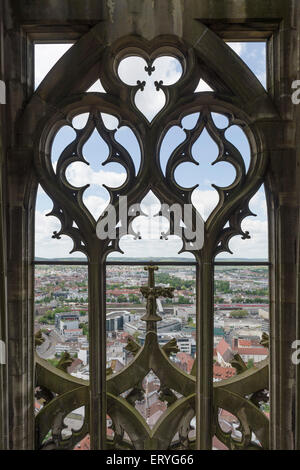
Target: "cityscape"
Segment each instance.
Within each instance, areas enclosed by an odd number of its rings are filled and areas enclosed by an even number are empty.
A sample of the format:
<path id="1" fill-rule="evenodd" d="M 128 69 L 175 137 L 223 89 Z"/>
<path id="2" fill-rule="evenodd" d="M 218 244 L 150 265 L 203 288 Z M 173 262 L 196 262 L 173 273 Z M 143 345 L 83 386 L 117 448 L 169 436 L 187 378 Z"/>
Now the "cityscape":
<path id="1" fill-rule="evenodd" d="M 238 354 L 247 368 L 255 367 L 268 356 L 268 348 L 260 343 L 264 333 L 269 334 L 269 311 L 268 270 L 267 266 L 215 266 L 215 280 L 213 378 L 215 382 L 233 377 L 238 372 L 233 363 Z M 89 336 L 88 313 L 88 288 L 87 267 L 83 265 L 37 265 L 35 276 L 35 334 L 42 335 L 43 343 L 37 347 L 38 355 L 56 367 L 63 354 L 67 353 L 73 359 L 67 371 L 75 377 L 89 381 Z M 134 357 L 129 346 L 130 341 L 143 345 L 145 339 L 146 325 L 142 318 L 146 310 L 146 301 L 140 290 L 148 281 L 148 272 L 141 266 L 124 266 L 120 265 L 107 265 L 106 306 L 106 353 L 107 375 L 117 373 L 129 364 Z M 159 342 L 162 347 L 172 339 L 176 339 L 176 351 L 170 357 L 174 364 L 188 374 L 196 374 L 193 370 L 196 356 L 196 299 L 195 268 L 189 265 L 164 266 L 155 272 L 155 285 L 174 288 L 173 298 L 157 298 L 157 312 L 162 320 L 157 323 L 157 333 Z M 134 403 L 135 408 L 140 412 L 151 429 L 168 407 L 168 403 L 160 389 L 160 381 L 151 370 L 143 381 L 143 392 Z M 220 409 L 219 414 L 219 421 L 223 431 L 231 431 L 233 436 L 238 439 L 239 435 L 237 418 Z M 66 425 L 65 434 L 81 427 L 84 417 L 84 408 L 73 411 L 65 420 Z M 113 436 L 112 421 L 107 415 L 107 428 L 108 438 Z M 81 450 L 89 447 L 89 436 L 74 449 Z M 265 413 L 269 412 L 268 399 L 263 399 L 262 408 Z M 191 438 L 195 433 L 195 418 L 191 422 Z M 214 438 L 214 449 L 222 448 L 222 444 Z M 36 410 L 40 409 L 43 403 L 36 401 Z"/>

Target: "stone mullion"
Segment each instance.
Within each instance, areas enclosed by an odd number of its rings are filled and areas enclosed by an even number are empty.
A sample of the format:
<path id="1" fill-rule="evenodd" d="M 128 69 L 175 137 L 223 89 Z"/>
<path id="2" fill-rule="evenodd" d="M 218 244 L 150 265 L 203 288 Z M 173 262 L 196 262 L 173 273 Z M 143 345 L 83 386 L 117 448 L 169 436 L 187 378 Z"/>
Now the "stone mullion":
<path id="1" fill-rule="evenodd" d="M 103 450 L 106 446 L 106 410 L 107 406 L 106 401 L 106 295 L 105 291 L 106 287 L 106 268 L 104 263 L 100 261 L 99 256 L 96 252 L 91 258 L 89 264 L 89 340 L 90 362 L 90 427 L 91 449 L 96 450 Z"/>
<path id="2" fill-rule="evenodd" d="M 299 334 L 296 329 L 297 307 L 297 245 L 299 228 L 299 172 L 297 165 L 297 133 L 296 120 L 297 108 L 292 102 L 292 83 L 297 77 L 299 69 L 298 61 L 299 55 L 299 2 L 291 0 L 287 16 L 281 21 L 279 30 L 273 36 L 269 43 L 268 58 L 268 90 L 276 104 L 282 120 L 277 132 L 269 132 L 267 137 L 270 141 L 270 163 L 267 181 L 267 192 L 269 203 L 269 246 L 271 266 L 270 275 L 270 398 L 271 405 L 270 424 L 270 447 L 274 450 L 295 448 L 295 429 L 297 431 L 295 391 L 297 397 L 297 391 L 295 375 L 296 369 L 292 361 L 293 343 Z"/>
<path id="3" fill-rule="evenodd" d="M 4 139 L 3 124 L 5 121 L 5 106 L 0 104 L 0 339 L 2 343 L 0 345 L 2 357 L 0 357 L 0 450 L 4 450 L 8 448 L 8 417 L 7 408 L 8 404 L 7 383 L 7 366 L 4 362 L 6 361 L 6 357 L 3 357 L 3 354 L 7 355 L 6 347 L 7 341 L 7 316 L 6 293 L 6 265 L 5 258 L 4 215 L 3 204 L 4 182 Z M 1 2 L 0 7 L 0 44 L 3 44 L 3 6 Z M 4 79 L 3 67 L 4 65 L 4 52 L 3 48 L 0 48 L 0 78 Z"/>
<path id="4" fill-rule="evenodd" d="M 10 449 L 33 449 L 33 429 L 34 425 L 33 394 L 34 381 L 33 368 L 33 300 L 28 291 L 29 271 L 33 269 L 27 255 L 28 247 L 24 231 L 28 224 L 28 212 L 20 207 L 13 207 L 9 212 L 9 218 L 10 226 L 13 226 L 14 234 L 10 237 L 14 240 L 9 248 L 10 254 L 8 262 L 8 363 L 9 385 L 9 411 Z"/>
<path id="5" fill-rule="evenodd" d="M 7 352 L 8 398 L 7 411 L 9 423 L 9 448 L 25 450 L 34 449 L 34 351 L 33 330 L 34 326 L 33 283 L 33 273 L 34 221 L 31 186 L 33 172 L 32 151 L 23 148 L 15 151 L 19 135 L 16 121 L 25 102 L 32 91 L 33 83 L 33 51 L 32 44 L 22 30 L 13 14 L 8 2 L 3 2 L 4 12 L 4 36 L 3 47 L 5 54 L 4 68 L 7 93 L 7 102 L 5 106 L 5 131 L 6 147 L 12 150 L 5 153 L 5 226 L 7 278 Z"/>
<path id="6" fill-rule="evenodd" d="M 2 205 L 2 171 L 1 154 L 0 156 L 0 189 L 1 187 L 0 196 L 0 338 L 1 342 L 0 349 L 0 424 L 0 450 L 4 450 L 8 448 L 8 419 L 7 408 L 8 404 L 7 383 L 7 370 L 6 359 L 7 353 L 6 349 L 7 339 L 7 316 L 6 293 L 6 273 L 4 252 L 5 254 L 4 241 L 3 214 Z M 0 145 L 0 154 L 2 150 Z"/>
<path id="7" fill-rule="evenodd" d="M 269 220 L 269 255 L 271 264 L 270 271 L 270 374 L 269 378 L 271 411 L 270 416 L 270 448 L 274 450 L 294 449 L 295 415 L 295 367 L 292 361 L 292 345 L 296 337 L 296 257 L 298 217 L 298 208 L 295 173 L 293 169 L 295 162 L 295 153 L 293 148 L 280 149 L 283 145 L 281 138 L 286 139 L 287 129 L 293 124 L 281 122 L 278 129 L 279 142 L 273 142 L 274 149 L 270 153 L 270 164 L 266 182 L 266 193 L 268 202 Z M 274 136 L 274 129 L 270 131 L 269 137 Z M 288 140 L 285 145 L 288 147 Z"/>
<path id="8" fill-rule="evenodd" d="M 203 259 L 197 267 L 196 281 L 197 291 L 197 338 L 196 336 L 197 351 L 196 355 L 197 361 L 196 386 L 196 392 L 197 438 L 196 445 L 198 450 L 210 450 L 212 446 L 213 414 L 213 321 L 213 304 L 214 291 L 213 287 L 214 271 L 212 260 Z"/>
<path id="9" fill-rule="evenodd" d="M 6 347 L 7 341 L 7 315 L 6 292 L 6 271 L 4 233 L 3 198 L 2 200 L 3 177 L 2 169 L 3 161 L 2 159 L 3 153 L 1 134 L 0 137 L 0 341 L 1 339 L 0 352 L 1 355 L 0 360 L 0 449 L 7 449 L 8 437 L 7 405 L 8 404 L 7 385 L 7 372 L 6 357 L 3 357 L 3 354 L 7 355 Z"/>
<path id="10" fill-rule="evenodd" d="M 298 215 L 299 219 L 297 231 L 297 288 L 296 311 L 296 335 L 298 340 L 300 340 L 300 208 L 300 191 L 298 191 Z M 295 408 L 296 406 L 295 417 L 295 449 L 300 451 L 300 362 L 296 367 L 296 401 Z M 295 20 L 295 27 L 298 32 L 296 47 L 296 71 L 297 79 L 300 79 L 300 7 L 299 2 L 294 3 L 295 12 L 294 16 Z M 296 142 L 300 143 L 300 103 L 295 108 L 296 134 Z M 300 148 L 298 144 L 296 147 L 296 167 L 298 187 L 299 189 L 300 179 Z"/>
<path id="11" fill-rule="evenodd" d="M 295 423 L 295 449 L 300 451 L 300 362 L 296 366 L 296 386 Z M 297 290 L 296 311 L 296 332 L 297 340 L 300 340 L 300 213 L 299 216 L 298 230 L 297 253 Z M 299 349 L 299 347 L 296 348 Z"/>
<path id="12" fill-rule="evenodd" d="M 294 397 L 294 366 L 292 362 L 292 344 L 295 339 L 295 332 L 296 282 L 296 271 L 295 248 L 296 234 L 291 227 L 297 226 L 297 208 L 284 205 L 280 205 L 275 212 L 275 229 L 277 233 L 275 240 L 275 252 L 272 260 L 271 281 L 274 285 L 271 294 L 271 366 L 270 370 L 271 392 L 271 448 L 275 450 L 284 449 L 293 449 L 294 445 Z"/>
<path id="13" fill-rule="evenodd" d="M 8 408 L 9 418 L 9 448 L 26 450 L 34 448 L 34 388 L 35 384 L 34 365 L 34 297 L 33 269 L 34 247 L 34 208 L 36 183 L 22 168 L 12 176 L 9 166 L 10 186 L 8 193 L 7 226 L 7 299 L 7 325 L 8 337 L 7 344 L 8 356 L 7 360 L 9 404 Z M 17 159 L 23 158 L 25 167 L 30 153 L 23 152 L 12 156 Z M 28 190 L 32 197 L 24 197 Z M 23 203 L 26 198 L 27 204 Z"/>

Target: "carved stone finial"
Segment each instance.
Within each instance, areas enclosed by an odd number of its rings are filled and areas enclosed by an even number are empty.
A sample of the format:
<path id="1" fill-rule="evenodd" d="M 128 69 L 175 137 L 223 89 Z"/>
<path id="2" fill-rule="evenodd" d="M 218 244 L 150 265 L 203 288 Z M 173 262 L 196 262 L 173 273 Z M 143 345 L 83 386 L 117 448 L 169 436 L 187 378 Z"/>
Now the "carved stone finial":
<path id="1" fill-rule="evenodd" d="M 141 89 L 139 90 L 144 91 L 145 85 L 146 87 L 146 82 L 144 81 L 141 82 L 140 80 L 137 80 L 137 85 L 138 89 Z"/>
<path id="2" fill-rule="evenodd" d="M 269 336 L 265 331 L 264 333 L 263 331 L 262 336 L 260 343 L 262 346 L 269 349 Z"/>
<path id="3" fill-rule="evenodd" d="M 45 340 L 42 335 L 42 331 L 40 330 L 35 334 L 34 338 L 35 342 L 35 347 L 39 346 L 44 343 Z"/>
<path id="4" fill-rule="evenodd" d="M 148 287 L 141 287 L 140 291 L 147 300 L 146 314 L 140 319 L 147 322 L 147 326 L 149 326 L 151 321 L 153 323 L 152 328 L 156 321 L 160 321 L 162 319 L 156 312 L 157 307 L 156 303 L 157 297 L 167 297 L 171 298 L 173 295 L 174 288 L 169 288 L 155 287 L 154 271 L 158 270 L 158 266 L 149 266 L 147 267 L 143 268 L 149 272 L 148 283 Z"/>
<path id="5" fill-rule="evenodd" d="M 54 239 L 61 239 L 61 237 L 56 230 L 55 232 L 54 230 L 52 237 Z"/>
<path id="6" fill-rule="evenodd" d="M 153 61 L 149 61 L 147 66 L 144 67 L 144 69 L 148 74 L 150 76 L 153 74 L 151 73 L 155 71 L 155 66 L 152 66 Z"/>
<path id="7" fill-rule="evenodd" d="M 171 406 L 171 405 L 177 401 L 177 397 L 176 396 L 170 388 L 163 386 L 162 385 L 161 390 L 159 396 L 159 400 L 163 402 L 167 402 L 167 407 Z"/>
<path id="8" fill-rule="evenodd" d="M 161 89 L 163 85 L 163 81 L 161 80 L 159 81 L 155 81 L 154 83 L 156 90 L 156 91 L 160 91 L 160 89 Z"/>
<path id="9" fill-rule="evenodd" d="M 136 400 L 137 401 L 142 401 L 144 398 L 144 392 L 142 388 L 140 387 L 134 387 L 131 391 L 127 396 L 126 399 L 128 403 L 130 403 L 134 408 Z"/>
<path id="10" fill-rule="evenodd" d="M 177 342 L 175 338 L 172 339 L 162 347 L 163 351 L 165 352 L 167 356 L 170 356 L 171 354 L 175 354 L 179 352 L 180 351 L 177 345 Z"/>
<path id="11" fill-rule="evenodd" d="M 251 237 L 249 233 L 249 231 L 245 231 L 243 234 L 242 239 L 243 240 L 251 239 Z"/>
<path id="12" fill-rule="evenodd" d="M 64 351 L 64 352 L 61 356 L 60 360 L 56 367 L 57 369 L 62 370 L 62 371 L 67 373 L 67 369 L 70 367 L 74 360 L 71 356 L 67 351 Z"/>
<path id="13" fill-rule="evenodd" d="M 266 403 L 268 403 L 269 399 L 268 391 L 264 389 L 262 390 L 260 390 L 252 394 L 250 400 L 253 404 L 259 408 L 260 408 L 260 404 L 261 402 Z"/>
<path id="14" fill-rule="evenodd" d="M 231 362 L 230 362 L 232 367 L 236 369 L 238 375 L 246 371 L 247 370 L 247 366 L 240 355 L 239 354 L 235 354 Z"/>
<path id="15" fill-rule="evenodd" d="M 136 356 L 139 351 L 141 348 L 141 347 L 132 337 L 128 337 L 127 344 L 125 347 L 126 350 L 135 356 Z"/>

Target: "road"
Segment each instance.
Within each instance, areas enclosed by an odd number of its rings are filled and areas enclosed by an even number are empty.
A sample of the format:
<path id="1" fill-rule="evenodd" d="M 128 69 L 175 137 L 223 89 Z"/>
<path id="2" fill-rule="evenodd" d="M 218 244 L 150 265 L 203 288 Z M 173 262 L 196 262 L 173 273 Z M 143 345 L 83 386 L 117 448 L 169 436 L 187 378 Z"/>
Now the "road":
<path id="1" fill-rule="evenodd" d="M 55 354 L 55 349 L 56 343 L 61 340 L 60 339 L 59 335 L 57 334 L 55 330 L 54 330 L 48 335 L 43 333 L 43 337 L 44 341 L 41 345 L 37 347 L 37 352 L 40 357 L 44 359 L 54 358 Z"/>

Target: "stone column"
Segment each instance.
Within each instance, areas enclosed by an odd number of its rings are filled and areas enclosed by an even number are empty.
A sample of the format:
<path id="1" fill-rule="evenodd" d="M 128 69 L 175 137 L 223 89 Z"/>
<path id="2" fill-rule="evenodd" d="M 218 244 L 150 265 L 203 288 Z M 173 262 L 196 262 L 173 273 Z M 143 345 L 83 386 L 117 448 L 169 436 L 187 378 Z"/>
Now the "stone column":
<path id="1" fill-rule="evenodd" d="M 298 199 L 298 225 L 296 229 L 297 233 L 297 294 L 296 305 L 297 327 L 297 340 L 300 340 L 300 191 L 299 187 L 300 183 L 300 103 L 294 108 L 295 116 L 295 124 L 296 156 L 296 175 L 298 186 L 298 191 L 297 195 Z M 296 424 L 295 449 L 300 451 L 300 362 L 296 367 L 296 409 L 295 418 Z M 300 7 L 299 2 L 295 2 L 295 19 L 297 31 L 296 48 L 296 63 L 294 64 L 296 68 L 296 79 L 300 81 Z M 300 91 L 297 96 L 300 98 Z"/>
<path id="2" fill-rule="evenodd" d="M 4 0 L 3 4 L 4 12 L 4 40 L 3 48 L 5 52 L 4 71 L 6 79 L 7 101 L 5 108 L 5 137 L 7 148 L 5 155 L 6 208 L 5 212 L 6 248 L 7 282 L 7 357 L 8 391 L 9 449 L 33 449 L 34 414 L 33 399 L 34 374 L 33 359 L 34 348 L 33 343 L 33 264 L 34 206 L 32 205 L 31 188 L 33 171 L 31 155 L 21 150 L 13 151 L 17 145 L 18 133 L 16 123 L 21 110 L 32 91 L 33 75 L 32 47 L 26 36 L 22 31 L 16 15 L 11 14 L 12 3 Z"/>
<path id="3" fill-rule="evenodd" d="M 5 230 L 4 225 L 3 201 L 4 185 L 4 180 L 3 176 L 4 168 L 4 159 L 5 147 L 4 132 L 5 104 L 1 103 L 0 106 L 0 450 L 4 450 L 8 448 L 8 420 L 7 407 L 8 403 L 7 384 L 6 348 L 7 340 L 7 331 L 6 327 L 7 323 L 6 292 L 6 273 L 5 250 L 4 234 Z M 1 2 L 0 7 L 0 79 L 5 83 L 4 68 L 4 49 L 1 45 L 3 45 L 3 6 Z"/>
<path id="4" fill-rule="evenodd" d="M 292 344 L 297 337 L 296 328 L 297 300 L 297 241 L 299 237 L 299 164 L 299 142 L 296 130 L 299 125 L 299 112 L 292 102 L 292 83 L 297 77 L 299 62 L 299 2 L 291 0 L 287 15 L 281 23 L 280 27 L 268 44 L 268 90 L 272 96 L 283 121 L 269 133 L 271 155 L 266 187 L 269 204 L 270 235 L 271 287 L 271 308 L 270 312 L 271 330 L 271 342 L 270 384 L 271 400 L 270 433 L 271 449 L 295 449 L 295 395 L 296 391 L 295 374 L 295 366 L 292 361 Z"/>

